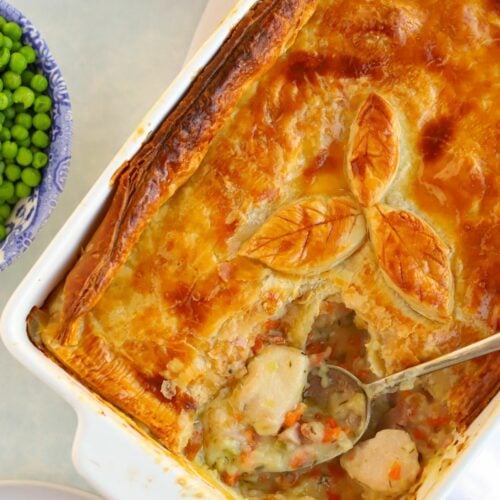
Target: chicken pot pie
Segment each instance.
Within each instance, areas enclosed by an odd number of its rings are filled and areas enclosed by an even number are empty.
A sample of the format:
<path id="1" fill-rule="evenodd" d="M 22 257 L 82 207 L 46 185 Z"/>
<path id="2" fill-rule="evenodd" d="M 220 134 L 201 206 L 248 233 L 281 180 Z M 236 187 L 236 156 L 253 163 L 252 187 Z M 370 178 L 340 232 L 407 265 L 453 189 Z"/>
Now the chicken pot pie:
<path id="1" fill-rule="evenodd" d="M 426 377 L 413 387 L 379 399 L 373 410 L 375 417 L 362 442 L 336 460 L 306 468 L 302 451 L 344 439 L 361 416 L 357 401 L 339 399 L 330 417 L 314 415 L 302 400 L 314 390 L 306 374 L 326 362 L 343 366 L 366 382 L 432 358 L 495 333 L 499 322 L 500 219 L 498 162 L 500 29 L 498 4 L 487 0 L 357 0 L 260 0 L 242 20 L 155 133 L 116 175 L 112 203 L 79 259 L 42 308 L 33 310 L 27 323 L 32 340 L 90 388 L 130 416 L 168 449 L 212 470 L 223 481 L 245 497 L 342 499 L 412 496 L 432 462 L 476 416 L 499 389 L 499 355 L 490 355 Z"/>

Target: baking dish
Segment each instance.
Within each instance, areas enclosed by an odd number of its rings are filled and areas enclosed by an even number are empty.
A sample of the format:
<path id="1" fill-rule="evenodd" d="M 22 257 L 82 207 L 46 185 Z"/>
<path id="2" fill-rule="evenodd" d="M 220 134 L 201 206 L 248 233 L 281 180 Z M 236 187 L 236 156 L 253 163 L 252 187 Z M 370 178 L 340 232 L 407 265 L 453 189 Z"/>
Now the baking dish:
<path id="1" fill-rule="evenodd" d="M 232 26 L 243 16 L 253 3 L 248 1 L 238 5 L 167 91 L 113 160 L 91 191 L 78 208 L 16 292 L 6 309 L 2 322 L 2 329 L 7 346 L 15 356 L 58 391 L 78 411 L 79 425 L 74 450 L 74 458 L 77 468 L 105 495 L 118 498 L 164 498 L 167 492 L 173 497 L 183 493 L 191 496 L 200 495 L 204 498 L 223 495 L 223 491 L 207 477 L 205 482 L 186 466 L 178 463 L 162 449 L 133 429 L 128 421 L 84 388 L 32 346 L 25 335 L 24 319 L 33 305 L 40 305 L 67 269 L 99 212 L 104 206 L 110 191 L 109 186 L 112 175 L 122 163 L 132 156 L 147 136 L 160 122 L 180 97 L 200 68 L 207 63 L 229 32 Z M 468 432 L 472 438 L 480 429 L 480 437 L 477 441 L 478 445 L 491 437 L 494 430 L 492 423 L 498 418 L 498 405 L 493 402 Z M 421 490 L 421 496 L 428 498 L 433 495 L 433 484 L 444 475 L 438 474 L 428 480 Z M 439 496 L 445 495 L 453 477 L 452 473 L 442 486 Z M 460 464 L 464 464 L 465 457 L 456 462 L 452 470 L 460 470 Z"/>

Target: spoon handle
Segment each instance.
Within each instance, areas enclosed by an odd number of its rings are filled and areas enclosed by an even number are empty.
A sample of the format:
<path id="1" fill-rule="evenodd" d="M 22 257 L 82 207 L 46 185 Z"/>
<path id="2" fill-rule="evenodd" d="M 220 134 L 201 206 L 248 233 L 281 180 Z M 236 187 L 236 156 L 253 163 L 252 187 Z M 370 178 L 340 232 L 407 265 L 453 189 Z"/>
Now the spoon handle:
<path id="1" fill-rule="evenodd" d="M 409 368 L 386 377 L 365 386 L 365 390 L 369 398 L 373 397 L 379 394 L 387 391 L 396 390 L 404 383 L 410 383 L 415 379 L 422 376 L 477 357 L 500 350 L 500 331 L 494 335 L 432 360 Z"/>

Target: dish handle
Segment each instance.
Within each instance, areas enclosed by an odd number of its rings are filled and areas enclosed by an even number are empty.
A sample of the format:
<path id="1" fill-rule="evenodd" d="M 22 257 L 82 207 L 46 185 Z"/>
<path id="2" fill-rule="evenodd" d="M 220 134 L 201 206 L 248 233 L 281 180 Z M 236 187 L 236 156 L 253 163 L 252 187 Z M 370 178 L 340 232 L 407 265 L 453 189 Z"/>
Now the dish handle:
<path id="1" fill-rule="evenodd" d="M 203 481 L 185 473 L 174 460 L 163 451 L 157 450 L 155 446 L 144 442 L 144 438 L 125 421 L 106 409 L 89 407 L 85 405 L 72 405 L 77 408 L 78 424 L 73 445 L 72 456 L 74 465 L 80 474 L 87 479 L 92 486 L 107 498 L 118 498 L 122 500 L 134 500 L 138 498 L 145 500 L 163 498 L 178 498 L 182 496 L 203 493 L 206 499 L 207 485 Z M 146 447 L 148 453 L 137 453 L 137 446 Z"/>

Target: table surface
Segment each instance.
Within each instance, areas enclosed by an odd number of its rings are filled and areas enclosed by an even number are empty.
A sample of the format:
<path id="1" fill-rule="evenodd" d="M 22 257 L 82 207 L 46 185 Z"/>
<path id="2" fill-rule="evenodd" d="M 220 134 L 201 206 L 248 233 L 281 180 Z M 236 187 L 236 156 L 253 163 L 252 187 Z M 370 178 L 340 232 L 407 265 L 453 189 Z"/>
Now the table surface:
<path id="1" fill-rule="evenodd" d="M 12 4 L 22 11 L 42 33 L 62 71 L 67 83 L 73 108 L 74 131 L 71 167 L 66 186 L 57 206 L 29 249 L 6 270 L 1 273 L 0 311 L 22 278 L 31 267 L 140 120 L 175 76 L 182 65 L 187 54 L 197 25 L 208 0 L 105 0 L 70 1 L 66 0 L 11 0 Z M 72 442 L 76 426 L 76 417 L 71 407 L 11 357 L 0 341 L 0 365 L 2 381 L 0 385 L 0 479 L 27 479 L 57 482 L 91 491 L 90 486 L 77 474 L 70 459 Z"/>

